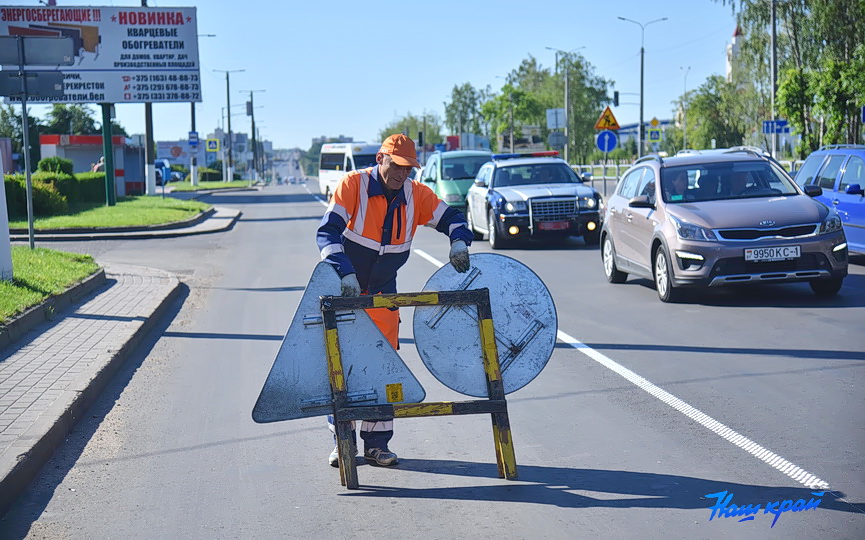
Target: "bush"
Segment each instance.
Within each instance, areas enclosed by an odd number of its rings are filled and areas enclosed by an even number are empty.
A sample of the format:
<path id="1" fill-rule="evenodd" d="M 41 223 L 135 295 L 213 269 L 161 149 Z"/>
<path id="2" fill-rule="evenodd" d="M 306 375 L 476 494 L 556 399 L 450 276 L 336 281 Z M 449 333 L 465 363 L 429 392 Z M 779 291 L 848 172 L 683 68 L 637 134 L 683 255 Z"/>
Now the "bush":
<path id="1" fill-rule="evenodd" d="M 78 181 L 78 203 L 104 203 L 106 198 L 105 176 L 105 172 L 91 172 L 89 173 L 78 173 L 76 177 Z"/>
<path id="2" fill-rule="evenodd" d="M 67 175 L 73 175 L 73 164 L 72 160 L 55 156 L 42 159 L 38 162 L 37 169 L 39 171 L 52 172 L 57 173 L 61 172 Z"/>
<path id="3" fill-rule="evenodd" d="M 67 200 L 58 190 L 53 182 L 46 182 L 39 178 L 40 173 L 32 175 L 33 201 L 33 210 L 35 216 L 48 216 L 67 213 L 68 209 Z M 22 174 L 5 176 L 4 186 L 7 196 L 7 210 L 10 218 L 21 218 L 27 216 L 26 195 L 26 177 Z"/>
<path id="4" fill-rule="evenodd" d="M 198 167 L 198 172 L 199 182 L 208 181 L 222 181 L 222 172 L 219 170 L 212 169 L 204 167 Z"/>

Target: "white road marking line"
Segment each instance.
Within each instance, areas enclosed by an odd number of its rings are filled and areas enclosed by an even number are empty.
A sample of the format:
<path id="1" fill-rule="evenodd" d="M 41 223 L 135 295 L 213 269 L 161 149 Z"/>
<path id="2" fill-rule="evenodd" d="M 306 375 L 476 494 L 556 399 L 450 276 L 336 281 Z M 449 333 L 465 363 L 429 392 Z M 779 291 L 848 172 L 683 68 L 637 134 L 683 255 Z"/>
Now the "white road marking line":
<path id="1" fill-rule="evenodd" d="M 327 201 L 323 200 L 319 195 L 319 194 L 314 193 L 310 190 L 308 186 L 304 185 L 305 190 L 309 193 L 314 196 L 316 200 L 322 204 L 323 206 L 327 207 L 328 205 Z"/>
<path id="2" fill-rule="evenodd" d="M 811 489 L 829 490 L 829 484 L 748 438 L 740 434 L 642 377 L 562 331 L 558 329 L 557 334 L 559 340 L 569 345 L 598 363 L 618 374 L 640 388 L 691 419 L 796 481 Z M 420 249 L 412 249 L 419 255 L 438 267 L 445 265 Z"/>

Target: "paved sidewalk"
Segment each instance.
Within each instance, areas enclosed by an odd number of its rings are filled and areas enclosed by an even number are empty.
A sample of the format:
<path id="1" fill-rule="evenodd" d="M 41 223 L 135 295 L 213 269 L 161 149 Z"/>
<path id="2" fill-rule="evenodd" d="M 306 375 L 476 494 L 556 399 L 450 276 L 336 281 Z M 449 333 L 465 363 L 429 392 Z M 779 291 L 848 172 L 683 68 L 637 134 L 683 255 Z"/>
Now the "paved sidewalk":
<path id="1" fill-rule="evenodd" d="M 41 323 L 0 353 L 0 512 L 5 511 L 48 460 L 78 419 L 96 399 L 124 360 L 131 354 L 142 338 L 154 325 L 179 292 L 179 281 L 175 276 L 161 270 L 127 265 L 111 264 L 105 266 L 106 284 L 81 302 L 56 315 L 56 320 Z"/>

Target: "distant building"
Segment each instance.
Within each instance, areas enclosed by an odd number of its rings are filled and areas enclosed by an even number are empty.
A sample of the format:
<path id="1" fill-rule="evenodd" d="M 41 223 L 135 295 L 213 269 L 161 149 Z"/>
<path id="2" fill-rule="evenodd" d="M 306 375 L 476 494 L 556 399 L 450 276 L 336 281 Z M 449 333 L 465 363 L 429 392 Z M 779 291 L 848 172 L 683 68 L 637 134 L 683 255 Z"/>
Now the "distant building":
<path id="1" fill-rule="evenodd" d="M 312 139 L 312 144 L 337 143 L 349 143 L 354 142 L 353 137 L 348 137 L 341 134 L 337 137 L 329 137 L 322 135 L 321 137 Z"/>
<path id="2" fill-rule="evenodd" d="M 726 78 L 727 82 L 733 82 L 736 73 L 740 51 L 740 42 L 745 38 L 739 25 L 737 25 L 731 40 L 726 49 Z"/>

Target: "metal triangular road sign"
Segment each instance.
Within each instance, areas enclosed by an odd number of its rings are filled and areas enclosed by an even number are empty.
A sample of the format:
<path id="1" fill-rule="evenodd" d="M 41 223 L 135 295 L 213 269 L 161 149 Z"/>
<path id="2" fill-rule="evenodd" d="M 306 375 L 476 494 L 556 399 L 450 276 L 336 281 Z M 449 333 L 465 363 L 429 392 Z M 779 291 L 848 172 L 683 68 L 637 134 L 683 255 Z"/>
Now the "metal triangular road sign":
<path id="1" fill-rule="evenodd" d="M 616 130 L 621 129 L 609 106 L 607 106 L 604 111 L 599 118 L 595 125 L 595 129 L 608 130 Z"/>
<path id="2" fill-rule="evenodd" d="M 340 279 L 331 265 L 321 262 L 316 266 L 253 410 L 252 417 L 255 422 L 263 423 L 325 415 L 334 412 L 326 358 L 324 333 L 319 296 L 340 295 Z M 414 403 L 423 401 L 425 393 L 424 389 L 364 310 L 337 312 L 337 327 L 343 371 L 350 405 L 370 405 L 394 403 L 388 400 L 387 386 L 401 385 L 403 402 Z"/>

